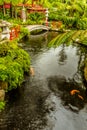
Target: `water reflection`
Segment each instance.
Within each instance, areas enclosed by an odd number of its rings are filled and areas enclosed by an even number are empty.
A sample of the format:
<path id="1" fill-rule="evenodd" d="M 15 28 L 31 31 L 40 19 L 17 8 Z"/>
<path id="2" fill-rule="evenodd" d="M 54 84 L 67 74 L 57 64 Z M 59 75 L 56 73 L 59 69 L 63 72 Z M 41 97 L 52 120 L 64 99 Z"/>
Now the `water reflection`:
<path id="1" fill-rule="evenodd" d="M 0 130 L 86 130 L 87 128 L 87 95 L 86 97 L 85 92 L 82 75 L 81 65 L 85 59 L 86 55 L 86 51 L 82 51 L 83 47 L 79 47 L 75 45 L 71 45 L 67 46 L 65 44 L 60 46 L 56 48 L 48 48 L 47 45 L 50 40 L 57 35 L 53 32 L 52 32 L 40 37 L 40 38 L 32 36 L 32 38 L 28 40 L 24 40 L 23 43 L 23 47 L 30 55 L 32 59 L 32 63 L 31 64 L 33 67 L 35 71 L 35 75 L 34 76 L 26 77 L 25 81 L 22 85 L 22 87 L 12 91 L 8 95 L 7 101 L 8 101 L 7 105 L 5 110 L 0 113 Z M 78 90 L 79 91 L 74 94 L 72 94 L 73 89 L 74 90 Z M 83 97 L 83 99 L 80 98 L 79 95 Z"/>
<path id="2" fill-rule="evenodd" d="M 62 103 L 65 107 L 66 105 L 68 109 L 69 108 L 75 112 L 77 112 L 83 108 L 85 104 L 87 99 L 86 96 L 85 90 L 83 89 L 76 83 L 71 80 L 69 81 L 66 80 L 65 77 L 61 76 L 51 76 L 53 77 L 49 77 L 48 80 L 48 85 L 51 91 L 54 92 L 55 95 L 61 98 Z M 78 93 L 74 93 L 72 96 L 71 91 L 73 90 L 78 90 L 79 92 L 79 94 Z M 79 96 L 79 95 L 82 96 L 83 98 L 82 100 Z"/>
<path id="3" fill-rule="evenodd" d="M 65 45 L 63 43 L 61 46 L 61 49 L 59 53 L 59 63 L 60 65 L 65 64 L 65 63 L 67 59 L 67 55 L 65 51 Z"/>
<path id="4" fill-rule="evenodd" d="M 30 79 L 27 79 L 26 83 L 23 84 L 22 88 L 17 89 L 10 92 L 9 91 L 8 102 L 9 104 L 7 105 L 5 110 L 3 111 L 5 112 L 0 113 L 0 130 L 41 130 L 39 129 L 44 130 L 46 128 L 48 120 L 46 116 L 50 111 L 50 109 L 53 107 L 49 107 L 49 103 L 48 106 L 45 101 L 49 96 L 50 92 L 49 91 L 45 91 L 45 94 L 43 89 L 40 89 L 40 86 L 43 84 L 37 81 L 33 83 L 32 84 L 32 79 L 30 82 Z M 25 87 L 26 85 L 26 89 Z"/>

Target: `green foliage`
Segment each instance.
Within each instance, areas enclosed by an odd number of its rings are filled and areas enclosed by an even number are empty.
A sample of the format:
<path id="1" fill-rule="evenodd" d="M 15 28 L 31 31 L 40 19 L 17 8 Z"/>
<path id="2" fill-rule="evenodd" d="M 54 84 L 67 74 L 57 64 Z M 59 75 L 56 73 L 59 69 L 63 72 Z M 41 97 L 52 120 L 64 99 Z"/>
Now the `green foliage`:
<path id="1" fill-rule="evenodd" d="M 9 50 L 18 48 L 17 45 L 17 43 L 15 42 L 10 42 L 8 41 L 2 44 L 0 44 L 0 56 L 4 56 L 8 54 L 7 53 Z"/>
<path id="2" fill-rule="evenodd" d="M 22 26 L 21 25 L 20 32 L 20 33 L 24 35 L 25 37 L 25 35 L 29 35 L 29 30 L 26 28 Z"/>
<path id="3" fill-rule="evenodd" d="M 18 48 L 16 44 L 12 43 L 12 46 L 11 43 L 8 43 L 11 45 L 7 45 L 7 48 L 5 48 L 4 49 L 4 44 L 2 44 L 2 50 L 5 50 L 6 49 L 4 57 L 0 57 L 0 79 L 1 81 L 5 81 L 8 82 L 9 85 L 8 90 L 10 90 L 17 87 L 17 86 L 21 86 L 20 85 L 23 81 L 24 76 L 24 72 L 29 72 L 30 64 L 30 58 L 27 52 L 26 52 L 22 49 Z M 1 56 L 3 53 L 2 51 Z M 6 44 L 5 46 L 6 47 Z"/>
<path id="4" fill-rule="evenodd" d="M 69 32 L 68 32 L 61 34 L 60 34 L 54 39 L 49 43 L 49 47 L 55 46 L 54 47 L 61 45 L 60 44 L 66 43 L 64 42 L 68 41 L 69 37 L 71 37 L 71 35 L 75 32 L 73 31 Z"/>
<path id="5" fill-rule="evenodd" d="M 48 46 L 50 47 L 54 47 L 58 46 L 63 43 L 69 44 L 70 43 L 75 42 L 80 43 L 84 45 L 87 45 L 87 30 L 78 30 L 80 31 L 73 30 L 75 31 L 70 31 L 63 33 L 60 34 L 50 42 Z"/>
<path id="6" fill-rule="evenodd" d="M 5 105 L 5 102 L 2 102 L 1 100 L 0 105 L 0 111 L 4 109 Z"/>
<path id="7" fill-rule="evenodd" d="M 85 0 L 85 2 L 83 1 L 78 0 L 80 1 L 71 1 L 67 0 L 63 2 L 64 1 L 58 1 L 54 2 L 54 1 L 52 2 L 49 0 L 49 3 L 50 1 L 53 7 L 54 11 L 51 9 L 50 10 L 49 16 L 49 20 L 57 20 L 55 21 L 61 20 L 65 26 L 66 28 L 70 28 L 83 29 L 87 29 L 87 20 L 86 16 L 87 18 L 87 12 L 86 14 L 87 10 L 87 5 Z"/>
<path id="8" fill-rule="evenodd" d="M 20 30 L 20 34 L 18 38 L 18 40 L 19 40 L 26 36 L 28 37 L 30 34 L 29 30 L 25 27 L 21 26 Z"/>
<path id="9" fill-rule="evenodd" d="M 35 23 L 38 23 L 39 21 L 44 19 L 45 17 L 45 15 L 39 12 L 33 12 L 35 13 L 31 13 L 28 15 L 28 19 L 32 20 L 30 21 L 35 21 Z"/>
<path id="10" fill-rule="evenodd" d="M 81 18 L 83 19 L 79 19 L 77 24 L 77 28 L 80 29 L 87 29 L 87 18 Z"/>

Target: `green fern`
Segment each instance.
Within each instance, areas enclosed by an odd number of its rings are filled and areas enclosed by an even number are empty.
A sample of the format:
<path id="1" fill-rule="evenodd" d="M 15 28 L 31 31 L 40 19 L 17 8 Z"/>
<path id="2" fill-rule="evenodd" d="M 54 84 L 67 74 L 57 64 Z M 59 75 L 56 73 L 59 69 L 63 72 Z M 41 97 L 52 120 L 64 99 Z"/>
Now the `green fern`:
<path id="1" fill-rule="evenodd" d="M 76 40 L 80 35 L 81 34 L 81 30 L 77 31 L 76 30 L 72 36 L 72 39 L 74 43 Z"/>
<path id="2" fill-rule="evenodd" d="M 59 35 L 49 43 L 49 47 L 55 46 L 54 47 L 58 46 L 63 43 L 67 42 L 69 37 L 73 34 L 73 31 L 69 31 L 71 32 L 67 32 Z"/>
<path id="3" fill-rule="evenodd" d="M 86 31 L 84 30 L 78 30 L 80 31 L 73 30 L 75 31 L 71 31 L 61 34 L 60 34 L 50 42 L 48 46 L 51 47 L 56 47 L 64 43 L 66 43 L 68 46 L 70 43 L 77 42 L 84 44 L 82 45 L 87 45 L 87 29 Z M 78 39 L 78 40 L 77 41 L 77 39 Z"/>
<path id="4" fill-rule="evenodd" d="M 75 29 L 74 31 L 72 31 L 70 32 L 70 36 L 68 38 L 66 42 L 67 45 L 71 45 L 69 44 L 73 43 L 72 37 L 76 31 Z"/>
<path id="5" fill-rule="evenodd" d="M 48 45 L 48 47 L 53 47 L 54 45 L 54 44 L 62 34 L 59 34 L 57 37 L 52 40 L 51 41 Z"/>
<path id="6" fill-rule="evenodd" d="M 54 43 L 56 47 L 57 46 L 61 44 L 66 42 L 70 35 L 70 32 L 65 32 L 67 33 L 62 34 L 57 41 L 57 42 Z"/>

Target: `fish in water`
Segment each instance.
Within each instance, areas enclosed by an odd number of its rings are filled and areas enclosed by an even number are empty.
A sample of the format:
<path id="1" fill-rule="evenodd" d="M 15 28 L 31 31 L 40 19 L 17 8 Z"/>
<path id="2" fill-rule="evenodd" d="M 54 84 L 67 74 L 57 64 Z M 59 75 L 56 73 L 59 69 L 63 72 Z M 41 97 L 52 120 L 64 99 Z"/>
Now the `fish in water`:
<path id="1" fill-rule="evenodd" d="M 76 90 L 71 90 L 70 93 L 72 95 L 76 94 L 76 93 L 80 93 L 80 91 L 75 89 Z M 78 97 L 82 100 L 84 100 L 84 98 L 79 94 L 78 95 Z"/>
<path id="2" fill-rule="evenodd" d="M 80 93 L 80 91 L 75 89 L 73 90 L 72 91 L 71 89 L 70 94 L 73 95 L 76 93 Z"/>
<path id="3" fill-rule="evenodd" d="M 30 73 L 33 77 L 35 75 L 34 68 L 32 67 L 30 67 Z"/>
<path id="4" fill-rule="evenodd" d="M 82 96 L 78 94 L 78 97 L 83 100 L 85 99 L 82 97 Z"/>

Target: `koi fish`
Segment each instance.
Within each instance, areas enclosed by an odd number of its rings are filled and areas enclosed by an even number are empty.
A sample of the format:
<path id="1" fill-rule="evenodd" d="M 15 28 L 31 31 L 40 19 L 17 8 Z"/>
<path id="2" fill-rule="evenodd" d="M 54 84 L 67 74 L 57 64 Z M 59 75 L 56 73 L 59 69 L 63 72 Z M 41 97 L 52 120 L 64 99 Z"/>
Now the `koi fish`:
<path id="1" fill-rule="evenodd" d="M 76 94 L 74 93 L 79 93 L 81 91 L 77 90 L 71 90 L 70 93 L 72 95 Z"/>
<path id="2" fill-rule="evenodd" d="M 30 73 L 33 77 L 35 75 L 34 68 L 30 67 Z"/>
<path id="3" fill-rule="evenodd" d="M 78 94 L 78 97 L 83 100 L 85 99 L 82 97 L 82 96 Z"/>

